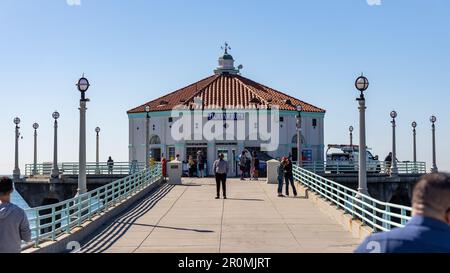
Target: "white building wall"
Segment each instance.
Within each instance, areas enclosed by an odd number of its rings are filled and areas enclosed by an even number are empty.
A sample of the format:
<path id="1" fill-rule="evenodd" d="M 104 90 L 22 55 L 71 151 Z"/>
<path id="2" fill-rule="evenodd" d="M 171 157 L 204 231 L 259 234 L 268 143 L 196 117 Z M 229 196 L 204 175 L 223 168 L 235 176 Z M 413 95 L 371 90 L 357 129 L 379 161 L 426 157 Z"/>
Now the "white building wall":
<path id="1" fill-rule="evenodd" d="M 181 160 L 186 160 L 185 156 L 186 142 L 177 142 L 172 138 L 171 131 L 171 127 L 178 118 L 173 118 L 173 122 L 169 122 L 169 118 L 170 112 L 155 112 L 150 114 L 149 131 L 149 140 L 152 135 L 158 135 L 161 140 L 161 145 L 157 145 L 152 147 L 160 147 L 163 154 L 167 157 L 167 149 L 169 145 L 175 147 L 175 153 L 180 155 Z M 302 132 L 305 142 L 302 149 L 312 149 L 313 160 L 323 160 L 324 156 L 324 121 L 323 114 L 311 114 L 305 113 L 302 117 Z M 129 156 L 130 160 L 137 160 L 140 162 L 145 162 L 146 122 L 145 114 L 131 114 L 129 117 Z M 280 116 L 284 117 L 284 121 L 279 123 L 279 149 L 267 152 L 270 156 L 275 157 L 288 156 L 296 145 L 292 143 L 292 138 L 297 134 L 296 123 L 296 112 L 291 112 L 287 113 L 283 112 Z M 224 140 L 219 142 L 236 142 L 236 152 L 238 156 L 245 146 L 256 146 L 260 143 L 253 141 L 236 141 Z M 216 157 L 215 153 L 216 147 L 215 143 L 203 140 L 197 142 L 207 143 L 208 151 L 208 162 L 211 166 Z M 246 137 L 255 132 L 254 124 L 249 124 L 248 116 L 245 121 L 246 133 Z M 312 125 L 313 119 L 317 119 L 317 125 L 314 129 Z M 236 122 L 235 122 L 234 131 L 236 134 Z M 207 122 L 206 116 L 203 122 Z M 196 126 L 193 121 L 192 126 Z M 196 141 L 187 141 L 191 143 Z M 194 127 L 191 131 L 194 132 Z"/>

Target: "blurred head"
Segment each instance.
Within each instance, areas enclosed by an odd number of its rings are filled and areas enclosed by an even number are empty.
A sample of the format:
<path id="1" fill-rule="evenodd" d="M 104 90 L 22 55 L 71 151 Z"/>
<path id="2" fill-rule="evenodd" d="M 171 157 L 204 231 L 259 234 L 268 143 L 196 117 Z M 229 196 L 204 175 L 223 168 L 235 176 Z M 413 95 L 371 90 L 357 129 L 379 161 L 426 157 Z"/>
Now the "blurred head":
<path id="1" fill-rule="evenodd" d="M 244 155 L 246 154 L 246 151 L 244 149 L 241 154 Z"/>
<path id="2" fill-rule="evenodd" d="M 10 198 L 11 194 L 13 191 L 13 182 L 10 178 L 6 177 L 4 177 L 0 179 L 0 202 L 4 203 L 6 202 L 10 202 Z"/>
<path id="3" fill-rule="evenodd" d="M 252 155 L 253 153 L 253 157 L 256 157 L 257 156 L 257 152 L 255 151 L 253 151 Z"/>
<path id="4" fill-rule="evenodd" d="M 421 177 L 415 186 L 413 191 L 412 206 L 414 215 L 420 215 L 436 219 L 444 222 L 450 225 L 450 175 L 442 173 L 435 173 L 433 174 L 428 174 Z"/>
<path id="5" fill-rule="evenodd" d="M 220 154 L 219 155 L 219 159 L 223 160 L 224 158 L 224 154 L 222 153 Z"/>

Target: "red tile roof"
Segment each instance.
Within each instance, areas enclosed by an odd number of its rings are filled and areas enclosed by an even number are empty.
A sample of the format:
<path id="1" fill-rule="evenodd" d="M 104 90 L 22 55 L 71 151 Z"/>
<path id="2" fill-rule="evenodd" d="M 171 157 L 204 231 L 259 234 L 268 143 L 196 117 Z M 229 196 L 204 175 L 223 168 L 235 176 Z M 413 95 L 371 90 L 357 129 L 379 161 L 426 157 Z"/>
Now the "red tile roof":
<path id="1" fill-rule="evenodd" d="M 140 113 L 145 112 L 145 106 L 149 104 L 151 112 L 160 111 L 170 111 L 176 106 L 182 105 L 186 107 L 191 107 L 195 109 L 219 109 L 223 108 L 230 109 L 255 109 L 258 102 L 258 109 L 266 109 L 272 105 L 278 105 L 280 110 L 290 110 L 295 111 L 297 105 L 301 105 L 304 112 L 313 112 L 324 113 L 325 110 L 312 105 L 276 90 L 255 82 L 239 75 L 233 75 L 222 74 L 211 76 L 188 86 L 146 103 L 130 110 L 126 113 Z M 197 97 L 201 99 L 202 105 L 193 102 Z"/>

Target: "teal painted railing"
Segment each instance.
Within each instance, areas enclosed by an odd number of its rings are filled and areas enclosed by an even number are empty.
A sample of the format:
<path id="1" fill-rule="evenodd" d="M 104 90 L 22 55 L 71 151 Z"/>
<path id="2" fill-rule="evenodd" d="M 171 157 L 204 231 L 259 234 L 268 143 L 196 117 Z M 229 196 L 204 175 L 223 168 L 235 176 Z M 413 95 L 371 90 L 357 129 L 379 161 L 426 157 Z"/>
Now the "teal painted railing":
<path id="1" fill-rule="evenodd" d="M 412 208 L 391 203 L 383 202 L 366 195 L 362 195 L 357 191 L 334 182 L 308 170 L 295 166 L 293 167 L 294 179 L 312 191 L 339 208 L 350 214 L 355 218 L 360 219 L 363 223 L 372 228 L 374 232 L 381 231 L 388 231 L 395 227 L 403 227 L 411 217 Z"/>
<path id="2" fill-rule="evenodd" d="M 59 235 L 64 234 L 70 234 L 73 229 L 80 226 L 87 221 L 91 221 L 94 216 L 106 211 L 117 204 L 138 193 L 150 185 L 158 181 L 162 178 L 162 171 L 160 163 L 156 163 L 153 167 L 149 168 L 115 181 L 111 183 L 75 197 L 58 203 L 34 208 L 27 209 L 26 212 L 31 227 L 33 244 L 25 246 L 23 248 L 32 246 L 37 247 L 43 242 L 56 240 Z"/>
<path id="3" fill-rule="evenodd" d="M 358 162 L 346 161 L 329 163 L 321 161 L 302 161 L 302 167 L 315 173 L 355 173 L 359 171 Z M 406 161 L 404 162 L 397 162 L 397 166 L 399 174 L 426 174 L 426 162 L 412 162 Z M 380 162 L 367 162 L 367 171 L 370 173 L 383 173 L 381 174 L 389 173 L 391 164 L 388 162 L 378 161 Z"/>
<path id="4" fill-rule="evenodd" d="M 113 166 L 110 168 L 106 162 L 99 162 L 98 164 L 94 162 L 87 162 L 86 165 L 86 174 L 116 174 L 120 175 L 127 174 L 131 174 L 144 169 L 145 167 L 145 162 L 114 162 Z M 40 175 L 44 175 L 50 176 L 53 166 L 51 162 L 48 163 L 40 163 L 36 165 L 36 170 L 34 173 L 34 164 L 25 164 L 25 176 Z M 79 171 L 79 166 L 78 162 L 63 162 L 58 164 L 60 174 L 71 175 L 77 175 Z"/>

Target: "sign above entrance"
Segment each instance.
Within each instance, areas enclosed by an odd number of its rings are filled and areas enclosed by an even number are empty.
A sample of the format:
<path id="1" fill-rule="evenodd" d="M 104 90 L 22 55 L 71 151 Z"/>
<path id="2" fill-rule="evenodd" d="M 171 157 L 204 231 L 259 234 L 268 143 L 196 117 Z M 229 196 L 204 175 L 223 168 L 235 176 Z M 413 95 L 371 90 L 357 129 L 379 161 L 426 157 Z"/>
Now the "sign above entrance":
<path id="1" fill-rule="evenodd" d="M 208 114 L 208 120 L 244 120 L 245 118 L 245 113 L 217 113 L 213 112 Z"/>

